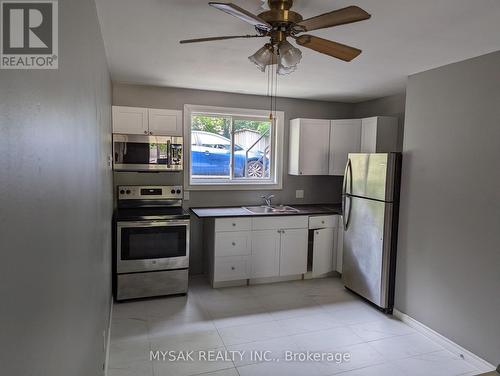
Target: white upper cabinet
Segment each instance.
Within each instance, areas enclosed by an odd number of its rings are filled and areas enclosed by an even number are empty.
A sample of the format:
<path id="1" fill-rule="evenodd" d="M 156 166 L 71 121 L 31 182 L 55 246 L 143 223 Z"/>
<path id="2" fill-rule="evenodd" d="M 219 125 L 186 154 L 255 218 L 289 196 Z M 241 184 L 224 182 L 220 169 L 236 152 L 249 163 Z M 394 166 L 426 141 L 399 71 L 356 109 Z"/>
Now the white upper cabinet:
<path id="1" fill-rule="evenodd" d="M 401 151 L 398 145 L 398 119 L 393 117 L 373 117 L 362 119 L 362 126 L 361 147 L 360 151 L 363 153 L 373 153 L 394 152 Z"/>
<path id="2" fill-rule="evenodd" d="M 113 133 L 128 134 L 161 135 L 182 136 L 182 111 L 161 109 L 154 109 L 137 107 L 113 106 Z"/>
<path id="3" fill-rule="evenodd" d="M 347 161 L 347 157 L 349 153 L 358 152 L 360 151 L 361 137 L 361 119 L 348 119 L 344 120 L 332 120 L 329 144 L 330 145 L 329 164 L 329 175 L 344 175 L 344 172 Z"/>
<path id="4" fill-rule="evenodd" d="M 362 119 L 327 120 L 317 119 L 293 119 L 290 123 L 289 175 L 334 175 L 343 176 L 349 153 L 377 153 L 401 151 L 398 145 L 398 118 L 378 116 Z"/>
<path id="5" fill-rule="evenodd" d="M 113 127 L 113 133 L 130 134 L 149 134 L 148 123 L 148 109 L 146 108 L 134 107 L 114 106 L 112 107 Z"/>
<path id="6" fill-rule="evenodd" d="M 182 136 L 182 111 L 171 110 L 161 109 L 149 109 L 149 130 L 150 134 L 155 135 L 163 135 Z"/>
<path id="7" fill-rule="evenodd" d="M 290 140 L 289 163 L 289 174 L 296 175 L 328 175 L 329 148 L 330 124 L 330 120 L 312 119 L 293 119 L 290 123 Z"/>

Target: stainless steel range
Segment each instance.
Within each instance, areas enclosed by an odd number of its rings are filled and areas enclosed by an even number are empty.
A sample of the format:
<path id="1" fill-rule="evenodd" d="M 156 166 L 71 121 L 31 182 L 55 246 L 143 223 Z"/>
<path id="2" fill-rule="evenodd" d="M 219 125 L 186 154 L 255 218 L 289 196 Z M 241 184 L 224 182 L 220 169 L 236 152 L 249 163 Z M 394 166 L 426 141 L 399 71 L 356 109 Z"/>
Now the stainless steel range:
<path id="1" fill-rule="evenodd" d="M 189 214 L 182 209 L 183 186 L 118 186 L 117 207 L 114 218 L 114 292 L 116 300 L 122 300 L 174 294 L 186 294 L 188 287 L 189 249 L 189 231 L 190 227 Z"/>

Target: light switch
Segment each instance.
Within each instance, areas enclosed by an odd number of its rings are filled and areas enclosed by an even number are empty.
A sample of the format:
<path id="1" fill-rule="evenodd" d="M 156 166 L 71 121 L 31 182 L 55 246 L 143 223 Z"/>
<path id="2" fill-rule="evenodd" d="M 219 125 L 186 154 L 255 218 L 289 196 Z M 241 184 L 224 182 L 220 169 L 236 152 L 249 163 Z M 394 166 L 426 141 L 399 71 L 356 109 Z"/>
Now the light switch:
<path id="1" fill-rule="evenodd" d="M 190 191 L 184 190 L 184 200 L 189 200 L 190 195 Z"/>
<path id="2" fill-rule="evenodd" d="M 296 198 L 303 199 L 304 197 L 304 190 L 296 190 Z"/>

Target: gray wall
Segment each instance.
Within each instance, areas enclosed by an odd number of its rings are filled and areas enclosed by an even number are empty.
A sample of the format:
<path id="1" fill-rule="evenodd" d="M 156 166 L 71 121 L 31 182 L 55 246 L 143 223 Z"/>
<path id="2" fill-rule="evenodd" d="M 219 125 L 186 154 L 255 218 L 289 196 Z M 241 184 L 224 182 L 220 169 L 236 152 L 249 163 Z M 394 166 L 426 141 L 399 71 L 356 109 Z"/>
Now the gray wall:
<path id="1" fill-rule="evenodd" d="M 112 209 L 112 174 L 106 167 L 106 157 L 110 152 L 110 116 L 111 86 L 94 1 L 90 0 L 59 0 L 60 45 L 59 70 L 0 71 L 0 246 L 2 257 L 0 265 L 0 363 L 1 373 L 6 375 L 85 376 L 101 374 L 104 359 L 103 332 L 108 324 L 110 297 L 110 221 Z"/>
<path id="2" fill-rule="evenodd" d="M 395 307 L 495 365 L 500 363 L 500 181 L 500 51 L 491 54 L 410 76 L 407 89 L 403 168 Z"/>
<path id="3" fill-rule="evenodd" d="M 284 166 L 283 189 L 276 191 L 190 191 L 190 200 L 185 202 L 186 207 L 225 205 L 257 204 L 261 202 L 260 194 L 276 194 L 275 203 L 333 203 L 340 202 L 340 197 L 342 178 L 326 176 L 291 176 L 287 174 L 288 168 L 288 130 L 289 120 L 298 117 L 327 118 L 350 118 L 353 114 L 351 104 L 279 98 L 277 103 L 278 109 L 285 112 Z M 113 104 L 117 105 L 177 109 L 182 110 L 185 104 L 193 104 L 258 109 L 269 109 L 269 98 L 262 96 L 248 95 L 185 89 L 117 84 L 113 84 Z M 183 184 L 183 173 L 158 173 L 152 174 L 123 172 L 114 174 L 115 185 L 126 184 Z M 197 274 L 203 271 L 202 261 L 201 222 L 193 218 L 192 225 L 191 248 L 191 274 Z M 305 189 L 305 199 L 295 199 L 295 189 Z"/>

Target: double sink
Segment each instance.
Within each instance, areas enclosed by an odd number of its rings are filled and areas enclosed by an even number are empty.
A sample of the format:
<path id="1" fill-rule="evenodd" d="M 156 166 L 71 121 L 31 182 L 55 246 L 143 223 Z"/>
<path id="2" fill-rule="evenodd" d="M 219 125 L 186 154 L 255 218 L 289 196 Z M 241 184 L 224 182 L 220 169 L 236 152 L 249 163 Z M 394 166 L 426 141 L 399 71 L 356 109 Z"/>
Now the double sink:
<path id="1" fill-rule="evenodd" d="M 253 214 L 289 214 L 298 213 L 301 211 L 291 206 L 279 205 L 272 205 L 270 206 L 264 205 L 260 206 L 246 206 L 241 208 L 245 209 Z"/>

